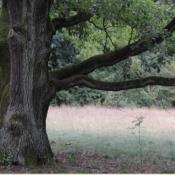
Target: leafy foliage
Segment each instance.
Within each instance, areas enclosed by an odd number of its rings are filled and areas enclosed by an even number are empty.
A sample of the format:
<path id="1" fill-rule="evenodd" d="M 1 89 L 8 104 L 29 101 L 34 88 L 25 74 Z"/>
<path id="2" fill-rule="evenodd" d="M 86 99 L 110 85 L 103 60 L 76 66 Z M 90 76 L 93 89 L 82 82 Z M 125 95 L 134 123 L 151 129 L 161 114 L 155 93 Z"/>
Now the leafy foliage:
<path id="1" fill-rule="evenodd" d="M 138 39 L 146 39 L 162 29 L 170 18 L 175 15 L 175 11 L 173 2 L 146 0 L 93 0 L 60 0 L 59 2 L 55 1 L 51 15 L 52 18 L 57 17 L 65 17 L 74 15 L 78 12 L 84 11 L 93 14 L 93 16 L 86 24 L 82 23 L 74 27 L 60 30 L 53 38 L 53 42 L 51 46 L 53 53 L 49 63 L 50 69 L 58 69 L 66 65 L 77 63 L 93 55 L 110 51 L 114 48 L 120 48 Z M 67 91 L 63 91 L 59 92 L 53 102 L 58 104 L 62 103 L 71 104 L 79 104 L 83 105 L 88 103 L 123 106 L 128 105 L 151 106 L 151 105 L 166 106 L 171 105 L 172 90 L 157 87 L 153 88 L 148 87 L 143 89 L 129 90 L 125 92 L 107 92 L 75 87 Z M 164 72 L 166 68 L 163 71 L 162 68 L 174 63 L 174 52 L 175 54 L 174 45 L 175 35 L 160 45 L 149 51 L 135 57 L 135 59 L 124 61 L 116 65 L 94 71 L 91 75 L 97 79 L 109 81 L 118 81 L 132 79 L 146 76 L 147 75 L 158 75 Z M 170 74 L 174 74 L 173 70 Z M 166 95 L 164 94 L 166 90 Z"/>
<path id="2" fill-rule="evenodd" d="M 52 52 L 49 63 L 49 68 L 53 70 L 61 68 L 69 64 L 77 63 L 79 61 L 75 59 L 76 54 L 80 53 L 79 52 L 79 51 L 70 40 L 66 39 L 63 34 L 58 33 L 57 34 L 53 36 L 52 42 L 51 46 Z"/>

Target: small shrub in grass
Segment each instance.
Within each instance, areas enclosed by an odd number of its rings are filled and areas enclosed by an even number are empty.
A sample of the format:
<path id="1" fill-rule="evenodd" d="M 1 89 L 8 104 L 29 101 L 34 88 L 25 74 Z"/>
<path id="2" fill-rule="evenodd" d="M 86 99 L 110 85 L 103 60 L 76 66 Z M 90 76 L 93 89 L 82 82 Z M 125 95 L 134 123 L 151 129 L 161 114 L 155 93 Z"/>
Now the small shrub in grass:
<path id="1" fill-rule="evenodd" d="M 71 164 L 75 164 L 76 162 L 76 154 L 73 152 L 71 152 L 70 154 L 69 152 L 68 159 L 70 163 Z"/>
<path id="2" fill-rule="evenodd" d="M 141 131 L 142 127 L 141 126 L 144 120 L 144 117 L 142 116 L 138 117 L 137 116 L 136 120 L 133 120 L 132 122 L 134 125 L 135 126 L 129 129 L 135 130 L 136 129 L 138 133 L 138 140 L 139 150 L 140 164 L 140 169 L 142 172 L 143 168 L 143 145 L 142 141 L 143 143 L 142 139 L 142 135 Z"/>

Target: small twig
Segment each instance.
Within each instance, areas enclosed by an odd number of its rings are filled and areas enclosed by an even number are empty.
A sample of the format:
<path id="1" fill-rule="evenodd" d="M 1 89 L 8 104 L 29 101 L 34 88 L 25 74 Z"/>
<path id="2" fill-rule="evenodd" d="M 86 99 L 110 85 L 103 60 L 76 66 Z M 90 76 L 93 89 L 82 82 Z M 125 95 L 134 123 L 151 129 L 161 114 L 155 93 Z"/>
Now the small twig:
<path id="1" fill-rule="evenodd" d="M 132 121 L 133 124 L 134 122 L 134 127 L 132 129 L 138 128 L 138 142 L 139 146 L 140 160 L 140 169 L 142 172 L 143 166 L 143 153 L 142 146 L 141 131 L 141 125 L 143 122 L 144 117 L 140 116 L 142 117 L 137 117 L 136 120 Z"/>
<path id="2" fill-rule="evenodd" d="M 131 30 L 130 37 L 128 43 L 128 45 L 130 45 L 133 38 L 134 30 L 133 26 L 132 28 L 131 26 Z"/>
<path id="3" fill-rule="evenodd" d="M 115 49 L 115 45 L 116 46 L 112 40 L 112 39 L 108 32 L 105 22 L 105 18 L 103 18 L 103 28 L 105 32 L 107 40 L 108 38 Z"/>
<path id="4" fill-rule="evenodd" d="M 111 36 L 109 34 L 107 29 L 113 27 L 111 26 L 106 26 L 105 22 L 105 18 L 103 18 L 103 27 L 101 27 L 94 23 L 93 21 L 89 20 L 89 23 L 93 24 L 94 26 L 95 27 L 100 30 L 105 32 L 106 37 L 105 38 L 105 46 L 106 48 L 108 38 L 115 49 L 116 45 L 112 40 Z"/>

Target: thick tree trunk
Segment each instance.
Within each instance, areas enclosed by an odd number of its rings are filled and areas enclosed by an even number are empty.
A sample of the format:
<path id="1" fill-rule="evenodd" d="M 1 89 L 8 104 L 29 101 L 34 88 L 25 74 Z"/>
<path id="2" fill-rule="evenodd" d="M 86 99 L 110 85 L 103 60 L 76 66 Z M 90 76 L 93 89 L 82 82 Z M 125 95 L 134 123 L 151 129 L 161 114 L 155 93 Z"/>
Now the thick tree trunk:
<path id="1" fill-rule="evenodd" d="M 6 112 L 8 104 L 8 89 L 10 70 L 10 66 L 9 53 L 7 40 L 8 30 L 8 19 L 7 14 L 5 10 L 5 8 L 4 6 L 1 10 L 0 15 L 0 128 L 1 128 L 3 121 L 5 112 Z"/>
<path id="2" fill-rule="evenodd" d="M 10 87 L 9 102 L 8 108 L 0 134 L 0 141 L 1 159 L 6 160 L 9 162 L 14 163 L 27 164 L 42 163 L 52 158 L 52 153 L 46 131 L 46 119 L 49 103 L 52 95 L 50 93 L 52 90 L 48 82 L 48 59 L 50 50 L 49 49 L 51 36 L 49 30 L 49 11 L 50 5 L 49 0 L 7 0 L 7 6 L 10 23 L 10 29 L 8 37 L 11 62 Z"/>

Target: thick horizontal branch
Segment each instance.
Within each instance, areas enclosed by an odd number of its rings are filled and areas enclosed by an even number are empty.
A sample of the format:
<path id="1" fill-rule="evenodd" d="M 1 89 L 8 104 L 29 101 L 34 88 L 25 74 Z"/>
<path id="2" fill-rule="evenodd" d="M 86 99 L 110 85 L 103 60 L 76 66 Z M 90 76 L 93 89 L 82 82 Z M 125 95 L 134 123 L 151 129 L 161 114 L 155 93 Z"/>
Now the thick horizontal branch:
<path id="1" fill-rule="evenodd" d="M 94 56 L 93 56 L 86 60 L 78 64 L 70 66 L 65 67 L 58 71 L 53 72 L 52 75 L 53 77 L 61 79 L 70 77 L 71 76 L 81 74 L 87 74 L 93 71 L 98 68 L 106 66 L 110 66 L 115 64 L 132 56 L 135 56 L 144 52 L 148 50 L 157 44 L 159 44 L 166 38 L 170 36 L 175 29 L 175 17 L 164 29 L 162 33 L 158 33 L 153 36 L 151 36 L 148 38 L 139 40 L 120 49 L 117 49 L 113 51 L 107 53 Z"/>
<path id="2" fill-rule="evenodd" d="M 78 75 L 66 79 L 64 80 L 54 81 L 56 87 L 57 86 L 58 91 L 59 90 L 64 89 L 68 89 L 75 86 L 80 86 L 87 87 L 93 89 L 103 90 L 108 91 L 116 91 L 132 89 L 137 88 L 142 88 L 149 85 L 171 86 L 175 86 L 175 78 L 156 77 L 156 76 L 149 77 L 138 79 L 120 82 L 105 82 L 93 79 L 88 77 L 89 76 L 82 75 Z"/>
<path id="3" fill-rule="evenodd" d="M 79 13 L 75 15 L 68 18 L 56 18 L 52 20 L 52 23 L 56 31 L 57 30 L 58 30 L 64 27 L 71 27 L 80 23 L 84 22 L 88 20 L 92 17 L 92 14 L 87 13 L 83 12 L 79 12 Z"/>

